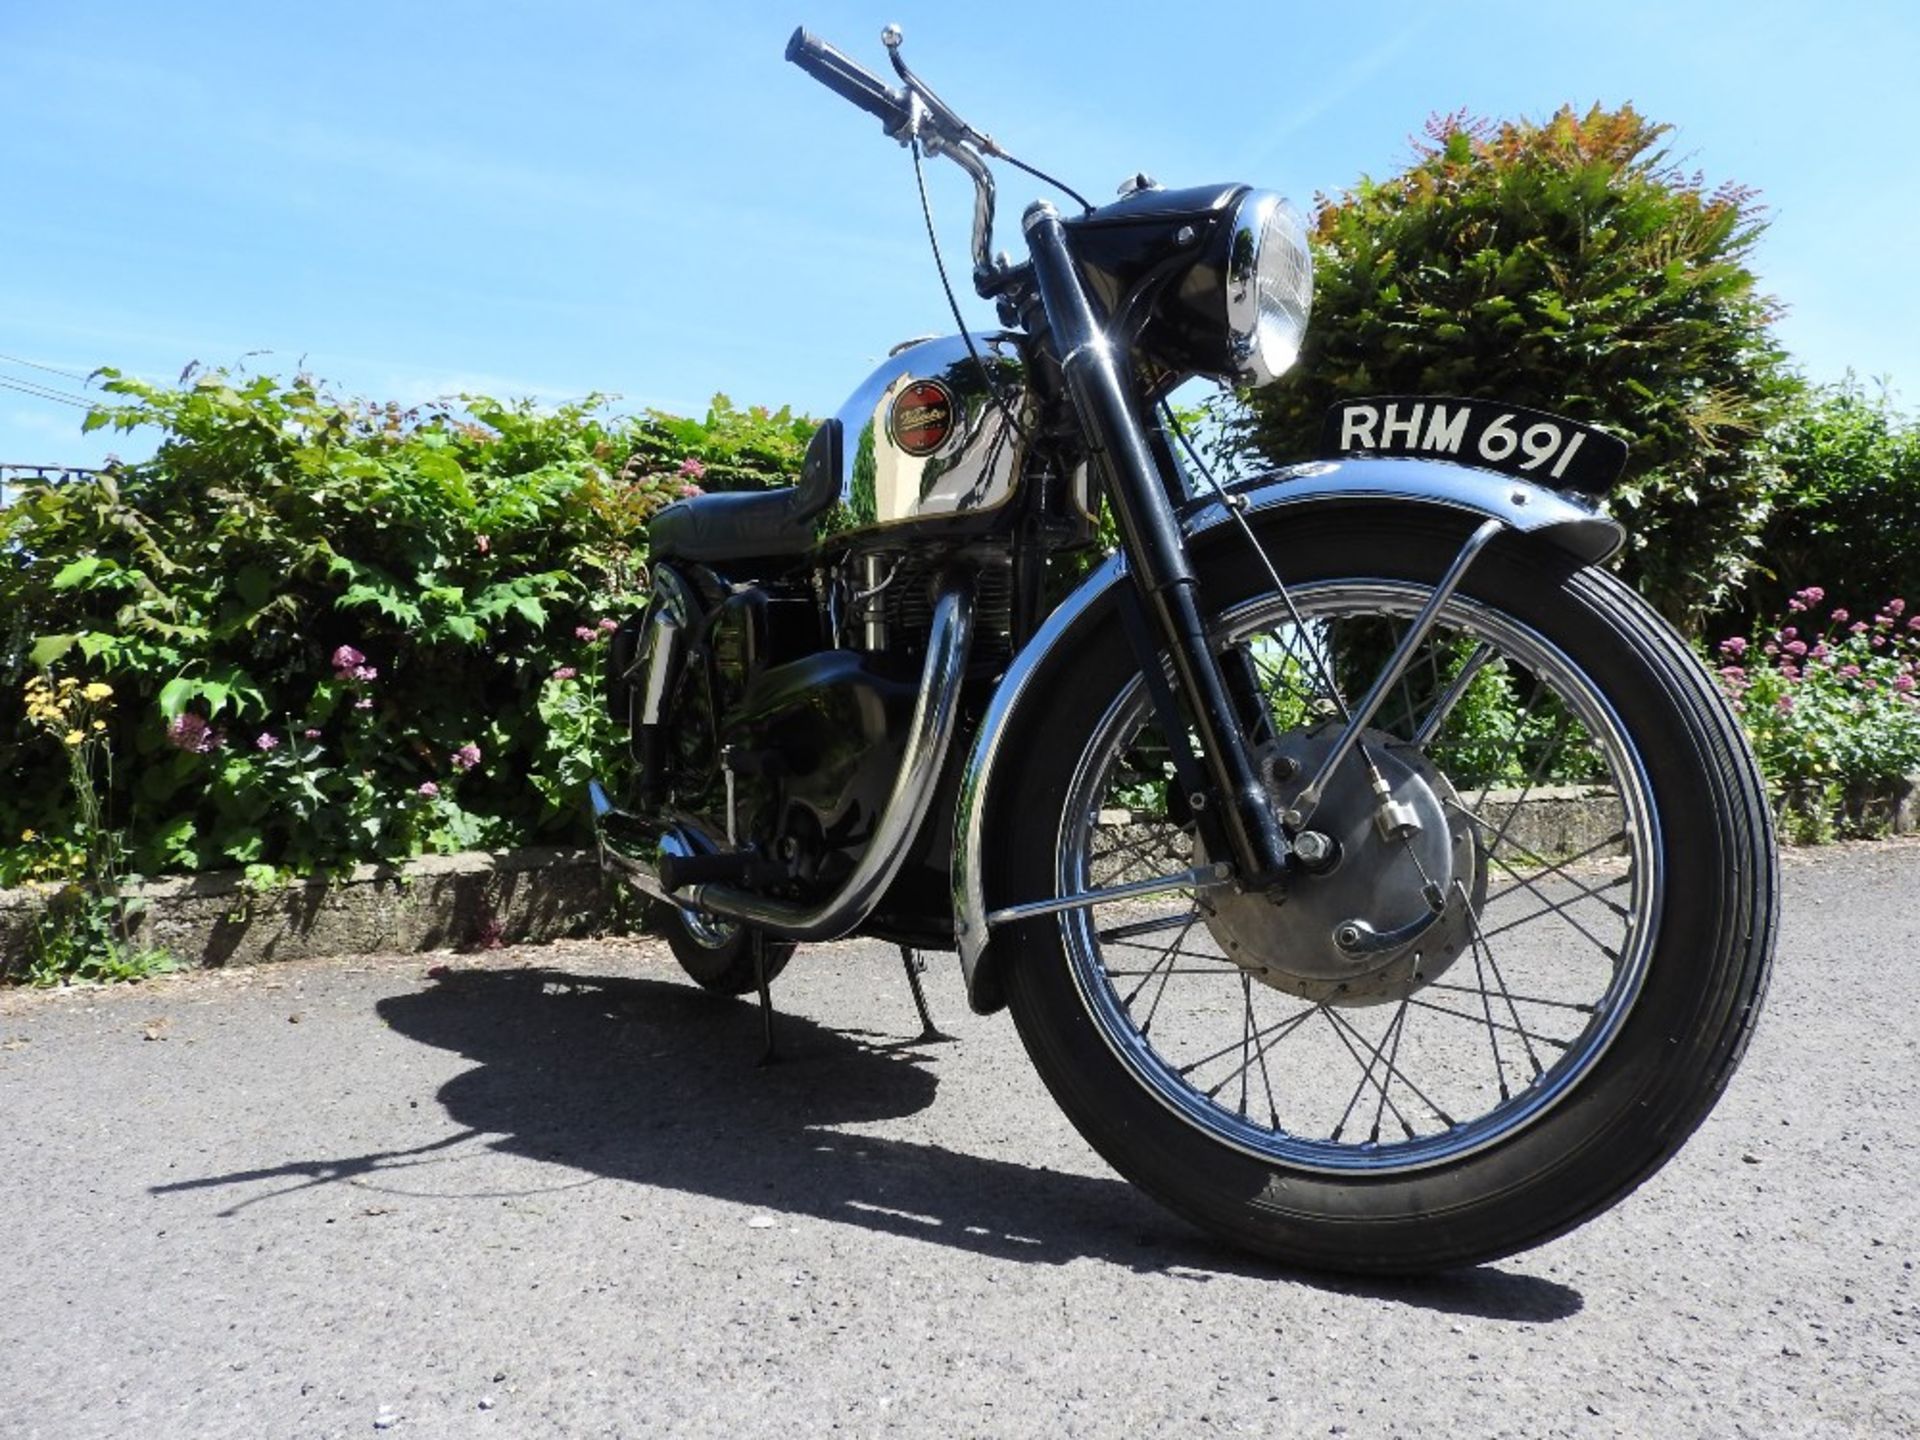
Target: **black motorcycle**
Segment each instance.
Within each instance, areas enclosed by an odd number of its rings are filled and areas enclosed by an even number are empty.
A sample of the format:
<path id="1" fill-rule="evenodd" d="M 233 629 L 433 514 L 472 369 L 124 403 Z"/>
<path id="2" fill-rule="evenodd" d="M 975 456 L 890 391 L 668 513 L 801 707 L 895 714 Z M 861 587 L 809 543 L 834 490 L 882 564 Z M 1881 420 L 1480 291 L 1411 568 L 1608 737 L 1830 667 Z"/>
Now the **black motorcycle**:
<path id="1" fill-rule="evenodd" d="M 592 790 L 604 861 L 667 908 L 673 953 L 700 985 L 761 996 L 800 943 L 866 934 L 900 945 L 925 1020 L 916 951 L 956 949 L 974 1010 L 1008 1008 L 1044 1081 L 1088 1142 L 1134 1183 L 1206 1230 L 1287 1263 L 1399 1273 L 1476 1262 L 1544 1242 L 1618 1201 L 1674 1153 L 1720 1095 L 1752 1031 L 1775 939 L 1777 878 L 1768 806 L 1737 722 L 1688 647 L 1604 565 L 1623 537 L 1597 503 L 1625 461 L 1617 437 L 1537 410 L 1436 396 L 1352 400 L 1328 417 L 1324 459 L 1223 486 L 1179 428 L 1166 396 L 1195 375 L 1257 387 L 1289 369 L 1309 318 L 1313 269 L 1302 217 L 1278 195 L 1235 183 L 1169 190 L 1138 176 L 1112 204 L 1027 208 L 1024 260 L 992 253 L 995 158 L 1074 195 L 962 120 L 907 67 L 888 28 L 896 90 L 802 29 L 785 55 L 912 150 L 958 163 L 976 183 L 971 277 L 1006 329 L 902 345 L 814 435 L 793 488 L 686 498 L 652 519 L 650 603 L 616 637 L 610 705 L 631 730 L 631 784 Z"/>

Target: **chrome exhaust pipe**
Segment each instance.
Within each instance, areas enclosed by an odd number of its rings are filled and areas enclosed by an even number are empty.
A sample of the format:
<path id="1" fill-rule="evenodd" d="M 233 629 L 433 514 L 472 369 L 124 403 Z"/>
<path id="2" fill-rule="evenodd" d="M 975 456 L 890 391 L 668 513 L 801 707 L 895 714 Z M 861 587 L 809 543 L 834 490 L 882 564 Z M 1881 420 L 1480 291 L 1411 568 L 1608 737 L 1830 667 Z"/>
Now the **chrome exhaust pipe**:
<path id="1" fill-rule="evenodd" d="M 602 871 L 618 874 L 640 893 L 664 903 L 673 903 L 658 877 L 658 853 L 676 840 L 667 827 L 649 824 L 646 820 L 616 807 L 599 780 L 589 780 L 589 796 Z"/>
<path id="2" fill-rule="evenodd" d="M 865 921 L 894 880 L 928 811 L 958 724 L 962 686 L 972 635 L 974 589 L 969 578 L 949 583 L 935 605 L 921 681 L 900 768 L 875 831 L 852 875 L 832 897 L 813 905 L 777 899 L 721 883 L 692 884 L 679 893 L 667 893 L 659 881 L 658 853 L 696 854 L 672 826 L 654 825 L 616 807 L 596 780 L 589 788 L 604 869 L 615 870 L 650 898 L 749 923 L 777 937 L 806 942 L 838 939 Z"/>

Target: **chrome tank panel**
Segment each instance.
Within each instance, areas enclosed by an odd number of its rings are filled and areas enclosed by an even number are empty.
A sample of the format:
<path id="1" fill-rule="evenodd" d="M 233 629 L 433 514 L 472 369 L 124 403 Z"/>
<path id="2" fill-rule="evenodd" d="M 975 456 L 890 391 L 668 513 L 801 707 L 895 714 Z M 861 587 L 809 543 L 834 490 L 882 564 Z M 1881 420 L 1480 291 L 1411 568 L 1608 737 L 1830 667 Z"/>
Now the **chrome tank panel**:
<path id="1" fill-rule="evenodd" d="M 995 403 L 984 376 L 961 336 L 953 335 L 906 345 L 876 369 L 838 414 L 843 430 L 840 501 L 815 522 L 822 542 L 853 532 L 907 523 L 987 514 L 1013 497 L 1025 457 L 1025 442 Z M 1024 425 L 1029 425 L 1032 403 L 1014 336 L 976 333 L 974 343 L 998 385 L 1002 399 Z"/>

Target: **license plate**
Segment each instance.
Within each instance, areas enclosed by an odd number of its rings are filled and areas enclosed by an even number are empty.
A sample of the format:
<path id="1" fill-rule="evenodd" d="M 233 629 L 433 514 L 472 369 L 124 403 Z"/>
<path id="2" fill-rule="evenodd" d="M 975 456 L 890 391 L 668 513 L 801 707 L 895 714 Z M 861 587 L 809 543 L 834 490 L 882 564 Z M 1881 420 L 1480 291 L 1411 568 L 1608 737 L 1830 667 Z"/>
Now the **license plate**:
<path id="1" fill-rule="evenodd" d="M 1618 481 L 1627 460 L 1627 442 L 1606 432 L 1554 414 L 1499 402 L 1439 396 L 1380 396 L 1343 401 L 1330 408 L 1323 423 L 1322 452 L 1331 457 L 1358 456 L 1411 457 L 1445 460 L 1537 481 L 1551 487 L 1598 497 Z"/>

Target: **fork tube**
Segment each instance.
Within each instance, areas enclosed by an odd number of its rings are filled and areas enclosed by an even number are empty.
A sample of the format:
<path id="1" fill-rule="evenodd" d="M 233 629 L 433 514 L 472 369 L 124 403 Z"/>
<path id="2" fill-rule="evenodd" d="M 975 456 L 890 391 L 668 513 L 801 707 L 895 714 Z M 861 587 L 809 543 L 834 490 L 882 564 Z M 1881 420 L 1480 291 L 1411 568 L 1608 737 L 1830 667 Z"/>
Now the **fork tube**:
<path id="1" fill-rule="evenodd" d="M 1133 578 L 1172 657 L 1180 695 L 1200 740 L 1207 771 L 1222 805 L 1221 828 L 1244 884 L 1260 885 L 1280 879 L 1289 849 L 1269 796 L 1260 781 L 1219 664 L 1209 644 L 1200 608 L 1199 587 L 1163 476 L 1153 458 L 1141 414 L 1070 255 L 1065 229 L 1053 207 L 1041 201 L 1027 210 L 1023 226 L 1065 382 L 1095 461 L 1103 465 Z M 1206 796 L 1194 797 L 1196 811 L 1204 810 Z"/>

